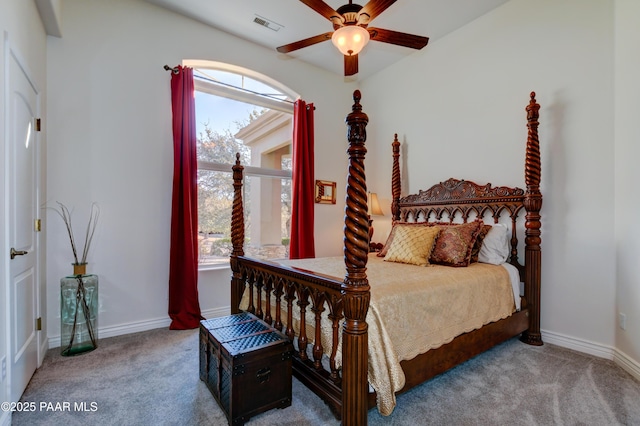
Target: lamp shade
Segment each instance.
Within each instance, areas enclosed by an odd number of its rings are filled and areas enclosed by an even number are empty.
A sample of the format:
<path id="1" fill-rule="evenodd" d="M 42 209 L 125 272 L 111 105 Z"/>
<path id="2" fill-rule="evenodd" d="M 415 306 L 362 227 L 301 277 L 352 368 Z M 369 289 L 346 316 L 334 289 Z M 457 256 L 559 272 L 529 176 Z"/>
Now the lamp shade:
<path id="1" fill-rule="evenodd" d="M 383 214 L 382 210 L 379 203 L 378 198 L 376 193 L 369 193 L 368 196 L 368 214 L 371 215 L 375 215 L 382 216 Z"/>
<path id="2" fill-rule="evenodd" d="M 332 42 L 343 55 L 349 56 L 358 54 L 368 42 L 370 38 L 369 33 L 365 28 L 357 25 L 346 25 L 336 30 L 335 30 L 332 36 Z"/>

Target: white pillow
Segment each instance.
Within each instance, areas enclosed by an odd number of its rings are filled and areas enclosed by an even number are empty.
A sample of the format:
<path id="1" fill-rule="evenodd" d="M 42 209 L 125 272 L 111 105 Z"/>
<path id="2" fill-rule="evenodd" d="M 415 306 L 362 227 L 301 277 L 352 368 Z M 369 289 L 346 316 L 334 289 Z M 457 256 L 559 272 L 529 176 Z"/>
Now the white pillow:
<path id="1" fill-rule="evenodd" d="M 509 228 L 503 224 L 493 224 L 483 241 L 478 256 L 478 261 L 480 262 L 498 265 L 505 263 L 508 258 L 510 253 L 509 236 Z"/>

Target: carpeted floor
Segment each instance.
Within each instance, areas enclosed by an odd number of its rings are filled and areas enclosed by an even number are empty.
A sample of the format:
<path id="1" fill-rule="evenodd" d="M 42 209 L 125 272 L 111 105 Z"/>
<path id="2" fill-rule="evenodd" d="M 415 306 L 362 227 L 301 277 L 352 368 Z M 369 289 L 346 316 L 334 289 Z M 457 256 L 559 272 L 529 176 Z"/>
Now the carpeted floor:
<path id="1" fill-rule="evenodd" d="M 372 425 L 640 425 L 640 383 L 612 362 L 551 345 L 532 347 L 513 339 L 398 397 L 398 405 L 391 416 L 383 417 L 375 409 L 370 411 L 368 421 Z M 174 331 L 159 329 L 101 340 L 98 350 L 74 357 L 61 357 L 57 348 L 48 352 L 42 367 L 38 369 L 24 393 L 22 402 L 35 402 L 35 412 L 13 412 L 12 425 L 224 425 L 228 422 L 198 374 L 198 330 Z M 252 418 L 248 425 L 339 425 L 326 405 L 294 378 L 292 407 L 276 409 Z"/>

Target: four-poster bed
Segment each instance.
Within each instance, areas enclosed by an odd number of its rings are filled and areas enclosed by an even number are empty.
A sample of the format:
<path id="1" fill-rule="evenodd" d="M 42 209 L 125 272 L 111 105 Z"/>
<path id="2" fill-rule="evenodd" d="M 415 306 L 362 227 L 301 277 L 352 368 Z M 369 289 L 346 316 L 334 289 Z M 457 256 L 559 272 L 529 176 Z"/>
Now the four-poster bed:
<path id="1" fill-rule="evenodd" d="M 391 396 L 383 393 L 376 377 L 381 375 L 376 366 L 386 363 L 377 353 L 379 345 L 390 347 L 395 335 L 382 323 L 384 310 L 377 290 L 375 271 L 392 264 L 376 260 L 375 254 L 369 254 L 369 224 L 367 212 L 367 193 L 364 163 L 367 117 L 360 104 L 360 92 L 355 90 L 352 111 L 347 117 L 349 166 L 347 179 L 344 235 L 343 280 L 338 273 L 314 272 L 293 262 L 288 265 L 244 257 L 244 224 L 242 198 L 242 168 L 238 159 L 233 169 L 235 194 L 232 213 L 231 296 L 231 312 L 249 311 L 286 334 L 296 346 L 293 365 L 294 375 L 323 399 L 346 426 L 367 424 L 367 410 L 377 404 L 389 413 L 395 403 L 395 393 L 405 391 L 514 336 L 529 344 L 542 345 L 540 330 L 540 277 L 541 265 L 540 212 L 542 201 L 540 190 L 540 156 L 537 132 L 539 107 L 532 92 L 527 108 L 528 133 L 525 163 L 525 190 L 508 187 L 481 186 L 469 181 L 450 179 L 419 193 L 402 198 L 399 166 L 400 144 L 396 137 L 392 145 L 393 158 L 392 181 L 392 211 L 394 225 L 417 221 L 461 220 L 465 226 L 475 219 L 490 219 L 495 224 L 505 219 L 510 230 L 508 262 L 524 284 L 524 295 L 508 313 L 500 312 L 473 329 L 465 329 L 447 339 L 446 343 L 411 354 L 411 358 L 387 359 L 386 364 L 398 363 L 402 370 L 399 374 L 389 373 L 391 383 L 397 375 L 403 376 L 391 385 Z M 451 271 L 457 274 L 468 271 L 489 270 L 493 265 L 475 263 L 464 269 L 448 266 L 422 267 L 421 271 Z M 525 264 L 518 261 L 518 236 L 524 233 Z M 426 315 L 418 321 L 406 318 L 403 322 L 417 322 L 426 335 L 430 327 Z M 406 285 L 404 273 L 395 273 L 396 281 Z M 522 211 L 526 212 L 522 222 L 517 219 Z M 370 369 L 370 358 L 376 365 Z M 392 347 L 386 352 L 395 355 Z"/>

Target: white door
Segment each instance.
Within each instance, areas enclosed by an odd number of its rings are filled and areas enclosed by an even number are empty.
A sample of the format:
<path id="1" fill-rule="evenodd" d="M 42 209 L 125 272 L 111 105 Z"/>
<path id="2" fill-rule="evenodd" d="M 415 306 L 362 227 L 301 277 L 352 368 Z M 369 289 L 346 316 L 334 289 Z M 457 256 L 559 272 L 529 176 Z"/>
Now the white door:
<path id="1" fill-rule="evenodd" d="M 38 103 L 38 93 L 19 61 L 11 51 L 9 59 L 8 121 L 8 156 L 7 178 L 9 185 L 8 192 L 10 261 L 9 266 L 10 277 L 9 289 L 11 376 L 11 401 L 18 401 L 36 369 L 38 361 L 38 341 L 35 323 L 38 310 L 38 239 L 34 221 L 38 216 L 38 179 L 35 119 Z"/>

